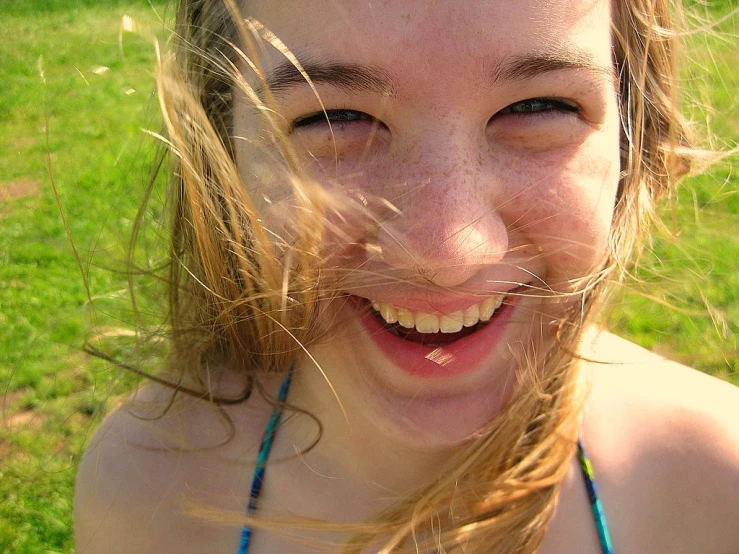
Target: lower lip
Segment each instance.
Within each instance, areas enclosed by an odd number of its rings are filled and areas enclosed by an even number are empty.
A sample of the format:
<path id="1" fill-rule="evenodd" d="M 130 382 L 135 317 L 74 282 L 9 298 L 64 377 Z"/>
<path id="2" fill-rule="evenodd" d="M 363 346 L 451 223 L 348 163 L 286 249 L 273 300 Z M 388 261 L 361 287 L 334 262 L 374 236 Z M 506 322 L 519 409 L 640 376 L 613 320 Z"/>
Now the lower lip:
<path id="1" fill-rule="evenodd" d="M 515 303 L 504 305 L 496 311 L 494 316 L 489 323 L 474 333 L 443 346 L 428 346 L 405 340 L 387 331 L 366 306 L 357 298 L 354 306 L 363 312 L 359 320 L 371 339 L 379 348 L 388 360 L 404 372 L 413 376 L 426 379 L 434 379 L 456 377 L 472 373 L 481 367 L 498 345 L 515 308 Z"/>

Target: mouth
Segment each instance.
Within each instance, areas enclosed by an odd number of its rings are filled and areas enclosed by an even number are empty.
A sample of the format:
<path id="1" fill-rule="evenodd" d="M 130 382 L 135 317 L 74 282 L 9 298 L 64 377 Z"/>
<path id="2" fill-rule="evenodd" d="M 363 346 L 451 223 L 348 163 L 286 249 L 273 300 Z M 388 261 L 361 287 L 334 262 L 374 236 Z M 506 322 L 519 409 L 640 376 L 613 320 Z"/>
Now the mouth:
<path id="1" fill-rule="evenodd" d="M 359 313 L 359 320 L 367 332 L 367 337 L 378 346 L 384 356 L 392 365 L 415 377 L 428 378 L 449 378 L 471 373 L 489 365 L 502 356 L 505 350 L 500 343 L 511 333 L 510 324 L 520 299 L 511 292 L 507 294 L 490 295 L 480 302 L 463 310 L 447 313 L 428 313 L 355 296 L 353 303 Z"/>
<path id="2" fill-rule="evenodd" d="M 495 295 L 488 298 L 463 310 L 459 310 L 448 314 L 434 314 L 411 310 L 407 308 L 395 306 L 389 303 L 376 301 L 372 302 L 367 301 L 370 312 L 386 331 L 403 340 L 426 346 L 436 347 L 445 346 L 470 335 L 484 328 L 494 317 L 505 301 L 505 295 Z"/>

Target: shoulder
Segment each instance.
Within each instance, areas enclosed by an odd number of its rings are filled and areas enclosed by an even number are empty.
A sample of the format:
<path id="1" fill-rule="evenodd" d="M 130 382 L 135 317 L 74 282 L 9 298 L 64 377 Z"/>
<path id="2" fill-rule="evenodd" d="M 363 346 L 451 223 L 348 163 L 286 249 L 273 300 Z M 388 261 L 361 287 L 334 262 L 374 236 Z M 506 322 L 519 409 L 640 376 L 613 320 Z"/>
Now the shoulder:
<path id="1" fill-rule="evenodd" d="M 679 451 L 697 447 L 707 455 L 713 454 L 738 455 L 731 449 L 739 449 L 739 388 L 729 383 L 668 360 L 614 335 L 602 332 L 592 342 L 591 352 L 584 351 L 584 356 L 594 361 L 588 364 L 592 380 L 591 393 L 587 404 L 584 425 L 589 428 L 588 414 L 601 426 L 630 435 L 635 443 L 633 447 L 623 445 L 629 451 L 637 446 L 639 451 L 649 444 Z"/>
<path id="2" fill-rule="evenodd" d="M 161 500 L 160 481 L 162 470 L 156 470 L 155 456 L 140 451 L 132 444 L 143 443 L 150 447 L 156 440 L 145 432 L 144 426 L 124 406 L 117 409 L 102 422 L 91 440 L 80 461 L 76 478 L 74 504 L 75 539 L 78 552 L 126 552 L 131 542 L 125 530 L 141 526 L 144 521 L 138 521 L 143 508 L 157 497 Z"/>
<path id="3" fill-rule="evenodd" d="M 223 540 L 230 546 L 237 544 L 238 528 L 234 527 L 225 532 L 188 513 L 191 506 L 204 507 L 241 513 L 254 456 L 264 412 L 259 405 L 263 400 L 255 398 L 242 405 L 222 410 L 206 402 L 186 398 L 176 401 L 162 414 L 170 393 L 157 386 L 147 386 L 137 396 L 136 400 L 118 408 L 106 417 L 91 440 L 79 463 L 74 498 L 75 541 L 79 553 L 138 553 L 169 551 L 209 552 Z M 239 440 L 230 440 L 236 434 Z"/>
<path id="4" fill-rule="evenodd" d="M 592 385 L 583 420 L 583 439 L 590 451 L 602 491 L 604 504 L 609 504 L 616 522 L 644 552 L 731 552 L 739 542 L 739 530 L 733 514 L 739 513 L 739 389 L 732 385 L 670 361 L 608 333 L 602 333 L 583 348 L 584 356 L 607 363 L 589 363 Z"/>

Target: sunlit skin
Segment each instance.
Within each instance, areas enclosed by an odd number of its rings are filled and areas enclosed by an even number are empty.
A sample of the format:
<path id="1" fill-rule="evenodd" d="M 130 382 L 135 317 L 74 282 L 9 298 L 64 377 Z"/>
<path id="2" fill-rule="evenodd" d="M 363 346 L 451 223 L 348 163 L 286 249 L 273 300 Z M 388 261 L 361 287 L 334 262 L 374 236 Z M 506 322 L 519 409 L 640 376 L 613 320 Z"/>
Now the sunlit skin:
<path id="1" fill-rule="evenodd" d="M 517 386 L 521 359 L 537 360 L 554 345 L 554 330 L 568 307 L 578 307 L 583 287 L 604 267 L 618 186 L 620 121 L 612 63 L 610 9 L 607 0 L 312 0 L 300 1 L 250 0 L 242 8 L 280 39 L 310 74 L 327 114 L 312 90 L 275 49 L 266 45 L 261 62 L 275 97 L 277 119 L 306 163 L 307 172 L 340 201 L 328 212 L 325 250 L 327 273 L 339 276 L 340 297 L 320 309 L 328 333 L 299 359 L 288 402 L 315 415 L 323 425 L 321 439 L 310 451 L 318 430 L 313 419 L 295 412 L 279 428 L 260 502 L 260 515 L 337 522 L 365 522 L 416 487 L 436 477 L 448 456 L 495 419 Z M 739 541 L 739 437 L 736 388 L 663 359 L 612 335 L 586 330 L 581 369 L 593 383 L 582 418 L 581 436 L 590 453 L 618 553 L 733 554 Z M 75 502 L 76 543 L 78 553 L 236 552 L 241 529 L 232 516 L 244 512 L 257 452 L 272 406 L 258 393 L 244 403 L 219 407 L 185 397 L 162 417 L 147 421 L 118 409 L 102 424 L 80 464 Z M 264 119 L 237 92 L 233 124 L 236 160 L 246 187 L 260 205 L 267 228 L 287 238 L 295 231 L 290 190 L 276 171 L 274 137 Z M 443 362 L 429 375 L 428 359 L 414 342 L 400 348 L 367 307 L 372 300 L 431 314 L 459 312 L 498 292 L 507 298 L 491 321 L 464 338 L 442 347 L 466 363 Z M 573 459 L 541 554 L 601 553 L 580 471 Z M 256 528 L 251 554 L 331 552 L 313 539 L 343 542 L 347 535 L 299 530 L 296 541 Z M 236 372 L 211 367 L 214 387 L 226 396 L 240 393 L 243 385 Z M 139 392 L 139 400 L 166 402 L 170 392 L 152 385 Z M 200 518 L 187 513 L 182 500 L 223 510 Z M 283 375 L 270 375 L 260 381 L 267 394 L 277 392 Z M 252 85 L 259 86 L 244 64 L 243 75 Z"/>
<path id="2" fill-rule="evenodd" d="M 460 376 L 448 377 L 442 364 L 432 380 L 404 373 L 372 340 L 373 333 L 359 323 L 360 311 L 353 302 L 337 302 L 339 328 L 310 350 L 327 376 L 324 380 L 308 361 L 298 375 L 292 395 L 322 415 L 327 436 L 338 429 L 367 443 L 368 432 L 387 448 L 442 449 L 464 441 L 495 416 L 515 386 L 517 361 L 541 338 L 548 348 L 564 303 L 578 302 L 577 285 L 600 268 L 606 251 L 619 172 L 618 140 L 620 127 L 611 58 L 608 2 L 443 2 L 317 2 L 299 5 L 270 2 L 250 2 L 248 13 L 279 37 L 305 67 L 328 114 L 324 114 L 312 88 L 276 49 L 266 48 L 264 70 L 291 139 L 310 159 L 314 176 L 345 192 L 368 198 L 378 224 L 350 216 L 330 254 L 341 269 L 360 269 L 339 286 L 348 294 L 424 312 L 446 314 L 471 306 L 492 293 L 509 293 L 507 321 L 491 322 L 499 327 Z M 244 103 L 236 108 L 237 134 L 247 137 L 263 135 L 262 122 Z M 236 154 L 247 183 L 250 169 L 263 163 L 250 140 Z M 332 384 L 348 413 L 347 423 L 326 381 Z"/>

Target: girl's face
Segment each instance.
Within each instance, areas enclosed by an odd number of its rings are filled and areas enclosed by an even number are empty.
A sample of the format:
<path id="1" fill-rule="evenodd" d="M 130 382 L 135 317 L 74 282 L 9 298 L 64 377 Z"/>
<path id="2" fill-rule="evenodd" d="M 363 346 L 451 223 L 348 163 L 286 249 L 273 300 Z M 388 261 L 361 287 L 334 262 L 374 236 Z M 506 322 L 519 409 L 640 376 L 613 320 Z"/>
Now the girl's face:
<path id="1" fill-rule="evenodd" d="M 349 298 L 334 302 L 326 311 L 337 323 L 328 339 L 310 348 L 351 415 L 402 441 L 433 447 L 458 443 L 494 417 L 515 387 L 517 368 L 523 360 L 540 361 L 566 308 L 581 301 L 579 292 L 605 259 L 619 175 L 619 119 L 611 49 L 610 8 L 608 0 L 313 0 L 290 2 L 249 0 L 247 12 L 283 42 L 311 78 L 319 97 L 278 48 L 266 47 L 262 62 L 287 132 L 318 180 L 365 211 L 349 208 L 329 214 L 331 245 L 327 265 L 346 271 L 339 285 Z M 245 103 L 236 103 L 237 162 L 247 184 L 260 172 L 269 150 L 263 120 Z M 266 220 L 279 229 L 290 225 L 279 217 L 290 195 L 278 190 L 258 191 L 271 199 Z M 317 371 L 306 371 L 302 386 L 312 398 L 330 398 L 324 380 Z"/>

